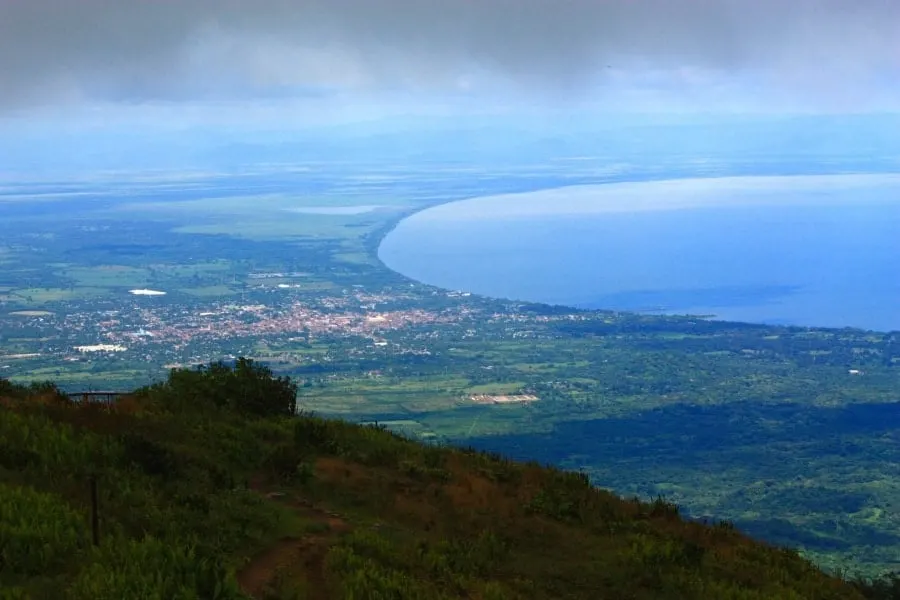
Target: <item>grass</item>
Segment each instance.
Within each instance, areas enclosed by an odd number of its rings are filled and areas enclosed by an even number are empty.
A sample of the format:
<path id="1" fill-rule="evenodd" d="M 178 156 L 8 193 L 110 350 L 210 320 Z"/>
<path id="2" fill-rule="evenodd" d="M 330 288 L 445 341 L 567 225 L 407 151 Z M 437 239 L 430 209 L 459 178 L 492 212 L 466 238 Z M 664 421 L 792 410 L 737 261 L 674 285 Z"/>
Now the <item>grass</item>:
<path id="1" fill-rule="evenodd" d="M 521 388 L 526 384 L 523 382 L 512 382 L 510 383 L 492 383 L 473 386 L 467 388 L 466 392 L 472 394 L 485 394 L 494 395 L 513 394 L 521 390 Z"/>
<path id="2" fill-rule="evenodd" d="M 68 390 L 110 389 L 117 390 L 129 389 L 135 386 L 137 382 L 144 382 L 148 379 L 154 380 L 164 378 L 166 372 L 160 369 L 150 372 L 143 370 L 121 368 L 111 375 L 98 382 L 91 363 L 87 362 L 66 363 L 65 367 L 58 368 L 40 366 L 40 359 L 23 359 L 35 363 L 29 370 L 27 366 L 22 368 L 27 371 L 29 375 L 14 375 L 7 377 L 12 381 L 25 385 L 36 380 L 53 380 L 62 388 Z"/>
<path id="3" fill-rule="evenodd" d="M 256 194 L 244 196 L 213 197 L 195 200 L 139 203 L 125 203 L 113 210 L 118 211 L 164 215 L 241 215 L 258 216 L 262 213 L 290 213 L 293 208 L 311 208 L 357 206 L 404 207 L 410 205 L 409 201 L 399 196 L 377 196 L 356 193 L 332 194 L 325 196 L 304 196 L 292 194 Z"/>
<path id="4" fill-rule="evenodd" d="M 361 234 L 377 229 L 378 224 L 363 220 L 361 216 L 309 215 L 301 215 L 292 213 L 262 216 L 258 215 L 245 219 L 236 220 L 205 222 L 177 227 L 173 231 L 178 233 L 216 235 L 227 235 L 254 240 L 287 240 L 298 238 L 317 240 L 328 239 L 333 240 L 354 239 L 359 238 Z"/>
<path id="5" fill-rule="evenodd" d="M 71 403 L 47 387 L 26 389 L 0 382 L 0 507 L 5 515 L 0 530 L 5 555 L 0 583 L 8 597 L 80 599 L 179 597 L 223 599 L 484 598 L 504 599 L 611 598 L 862 600 L 881 597 L 822 572 L 795 553 L 755 542 L 725 523 L 706 525 L 682 519 L 677 506 L 660 498 L 652 502 L 624 499 L 590 485 L 584 476 L 475 451 L 422 445 L 379 427 L 356 425 L 309 415 L 256 417 L 228 408 L 214 410 L 208 386 L 194 376 L 197 389 L 171 383 L 121 400 L 109 409 Z M 89 481 L 98 475 L 101 509 L 101 546 L 91 546 Z M 393 425 L 415 428 L 418 422 L 398 418 Z M 186 404 L 175 393 L 193 397 Z"/>
<path id="6" fill-rule="evenodd" d="M 184 264 L 174 263 L 155 263 L 147 265 L 148 270 L 161 270 L 175 277 L 189 277 L 200 274 L 228 272 L 234 267 L 233 261 L 221 259 L 215 260 L 193 262 Z"/>
<path id="7" fill-rule="evenodd" d="M 205 286 L 190 288 L 180 288 L 179 291 L 192 296 L 203 298 L 210 298 L 232 296 L 241 293 L 225 285 L 217 285 L 215 286 Z"/>
<path id="8" fill-rule="evenodd" d="M 357 206 L 372 205 L 406 207 L 410 202 L 401 198 L 374 198 L 369 195 L 343 195 L 336 192 L 326 197 L 300 197 L 283 194 L 269 194 L 232 197 L 213 197 L 195 200 L 182 201 L 123 203 L 109 210 L 107 214 L 113 218 L 119 218 L 123 211 L 161 222 L 176 222 L 184 224 L 174 229 L 174 232 L 213 235 L 227 235 L 253 240 L 281 240 L 301 238 L 358 241 L 362 235 L 375 229 L 381 224 L 383 217 L 375 218 L 367 213 L 352 215 L 313 214 L 294 212 L 292 208 L 332 206 Z M 359 254 L 353 260 L 362 260 L 365 255 Z"/>
<path id="9" fill-rule="evenodd" d="M 12 301 L 17 304 L 31 304 L 38 305 L 64 301 L 81 300 L 95 298 L 102 296 L 108 293 L 106 289 L 98 287 L 75 287 L 73 288 L 19 288 L 11 292 L 10 297 Z"/>
<path id="10" fill-rule="evenodd" d="M 377 264 L 377 260 L 372 258 L 368 253 L 362 252 L 343 252 L 331 254 L 333 259 L 340 262 L 358 265 L 373 265 Z"/>
<path id="11" fill-rule="evenodd" d="M 419 393 L 413 390 L 407 390 L 401 393 L 383 389 L 376 393 L 361 394 L 348 390 L 343 392 L 338 389 L 332 389 L 326 393 L 317 393 L 305 397 L 308 405 L 325 414 L 344 413 L 353 413 L 361 416 L 394 412 L 427 413 L 450 410 L 456 407 L 459 397 L 454 394 L 435 393 L 434 391 Z"/>
<path id="12" fill-rule="evenodd" d="M 63 271 L 59 271 L 56 275 L 74 280 L 76 286 L 94 288 L 101 288 L 142 287 L 148 284 L 150 277 L 150 269 L 124 266 L 120 265 L 103 265 L 92 267 L 69 267 Z"/>

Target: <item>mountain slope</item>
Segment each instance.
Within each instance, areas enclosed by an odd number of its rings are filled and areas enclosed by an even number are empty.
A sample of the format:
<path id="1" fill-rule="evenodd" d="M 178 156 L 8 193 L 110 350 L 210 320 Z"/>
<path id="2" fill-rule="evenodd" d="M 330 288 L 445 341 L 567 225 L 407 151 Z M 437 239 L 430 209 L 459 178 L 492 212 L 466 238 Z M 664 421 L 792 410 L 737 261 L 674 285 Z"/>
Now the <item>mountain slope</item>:
<path id="1" fill-rule="evenodd" d="M 0 380 L 0 535 L 0 598 L 140 599 L 163 598 L 589 598 L 856 599 L 876 596 L 876 591 L 826 575 L 792 551 L 770 547 L 751 540 L 726 523 L 708 525 L 682 520 L 672 504 L 622 499 L 590 485 L 584 476 L 463 449 L 437 448 L 410 441 L 379 428 L 292 414 L 293 384 L 246 360 L 235 365 L 172 373 L 167 383 L 135 392 L 112 405 L 74 403 L 50 386 L 19 387 Z M 98 483 L 99 545 L 91 543 L 91 479 Z"/>

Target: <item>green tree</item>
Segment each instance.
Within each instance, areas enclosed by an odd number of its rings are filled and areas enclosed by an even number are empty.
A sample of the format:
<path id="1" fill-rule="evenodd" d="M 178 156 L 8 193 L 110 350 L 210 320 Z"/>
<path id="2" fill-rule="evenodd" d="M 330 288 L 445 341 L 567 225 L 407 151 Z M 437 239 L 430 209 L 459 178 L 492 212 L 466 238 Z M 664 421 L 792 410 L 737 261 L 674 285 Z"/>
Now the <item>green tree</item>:
<path id="1" fill-rule="evenodd" d="M 267 366 L 259 364 L 250 359 L 241 357 L 232 366 L 220 361 L 190 369 L 172 369 L 166 382 L 149 388 L 146 392 L 167 409 L 179 411 L 184 410 L 203 410 L 207 409 L 230 410 L 256 416 L 291 416 L 296 413 L 298 386 L 288 377 L 278 377 Z"/>

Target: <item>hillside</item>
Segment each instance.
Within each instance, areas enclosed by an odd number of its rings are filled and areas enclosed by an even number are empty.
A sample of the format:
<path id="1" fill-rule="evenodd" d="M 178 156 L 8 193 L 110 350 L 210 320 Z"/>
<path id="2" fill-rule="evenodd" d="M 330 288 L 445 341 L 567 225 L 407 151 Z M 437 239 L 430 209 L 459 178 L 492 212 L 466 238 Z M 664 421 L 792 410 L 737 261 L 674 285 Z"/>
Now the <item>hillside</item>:
<path id="1" fill-rule="evenodd" d="M 675 506 L 660 499 L 652 503 L 623 499 L 589 485 L 586 476 L 463 449 L 431 447 L 402 438 L 378 426 L 363 426 L 296 413 L 296 386 L 248 360 L 231 367 L 216 365 L 192 371 L 173 371 L 166 383 L 142 389 L 111 404 L 73 402 L 50 384 L 24 387 L 0 381 L 0 598 L 134 599 L 471 598 L 710 599 L 854 599 L 895 597 L 888 582 L 865 585 L 828 576 L 794 552 L 754 542 L 726 523 L 704 524 L 682 520 Z M 91 482 L 96 482 L 99 545 L 92 540 Z"/>

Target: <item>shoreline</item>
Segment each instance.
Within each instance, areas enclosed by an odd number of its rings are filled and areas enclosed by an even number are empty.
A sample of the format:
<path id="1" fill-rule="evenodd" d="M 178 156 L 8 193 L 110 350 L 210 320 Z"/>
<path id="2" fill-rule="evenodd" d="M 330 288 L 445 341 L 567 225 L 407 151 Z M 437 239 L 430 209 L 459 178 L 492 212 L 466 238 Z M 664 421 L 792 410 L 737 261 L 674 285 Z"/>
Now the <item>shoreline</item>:
<path id="1" fill-rule="evenodd" d="M 576 184 L 524 192 L 493 194 L 439 201 L 401 211 L 382 227 L 370 233 L 363 244 L 379 267 L 409 283 L 424 286 L 447 293 L 455 291 L 415 279 L 388 266 L 380 257 L 380 249 L 384 241 L 401 223 L 435 209 L 468 202 L 501 202 L 523 196 L 536 197 L 546 200 L 548 196 L 568 192 L 582 193 L 619 191 L 624 188 L 629 191 L 650 186 L 677 186 L 688 191 L 700 188 L 707 192 L 723 190 L 714 188 L 719 184 L 749 184 L 754 185 L 734 189 L 757 192 L 769 190 L 790 194 L 798 189 L 787 190 L 782 186 L 773 188 L 770 184 L 785 183 L 789 181 L 813 185 L 801 191 L 822 190 L 829 192 L 839 189 L 869 188 L 900 184 L 900 173 L 849 173 L 845 174 L 733 176 L 719 176 L 623 181 L 589 184 Z M 851 330 L 879 334 L 888 333 L 888 330 L 849 326 L 790 325 L 719 318 L 715 315 L 656 311 L 620 310 L 609 308 L 581 308 L 568 304 L 552 304 L 544 302 L 497 297 L 470 291 L 472 296 L 487 301 L 510 302 L 533 308 L 564 308 L 576 313 L 612 313 L 662 319 L 673 318 L 686 318 L 720 322 L 724 324 L 747 325 L 795 330 L 825 330 L 830 331 Z M 605 206 L 598 210 L 568 212 L 555 210 L 537 211 L 525 215 L 530 217 L 555 215 L 590 214 L 608 214 L 629 212 L 688 210 L 694 208 L 710 208 L 723 205 L 717 204 L 670 205 L 666 206 L 655 205 L 630 208 Z M 770 199 L 766 202 L 731 204 L 743 207 L 762 206 L 771 207 L 780 205 Z M 823 206 L 822 202 L 794 201 L 790 206 Z M 520 213 L 512 215 L 507 213 L 502 216 L 522 216 L 521 208 Z M 850 184 L 842 186 L 826 185 L 837 183 Z"/>
<path id="2" fill-rule="evenodd" d="M 900 185 L 900 173 L 894 174 L 781 175 L 696 177 L 573 185 L 522 192 L 486 195 L 438 204 L 427 209 L 431 213 L 422 220 L 441 219 L 467 220 L 440 208 L 457 203 L 479 203 L 478 218 L 504 217 L 531 217 L 663 212 L 692 209 L 740 207 L 744 208 L 782 206 L 841 206 L 846 200 L 833 198 L 834 192 L 853 190 L 877 190 Z M 898 202 L 893 196 L 888 202 Z M 511 204 L 516 198 L 522 202 Z"/>

